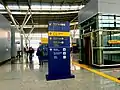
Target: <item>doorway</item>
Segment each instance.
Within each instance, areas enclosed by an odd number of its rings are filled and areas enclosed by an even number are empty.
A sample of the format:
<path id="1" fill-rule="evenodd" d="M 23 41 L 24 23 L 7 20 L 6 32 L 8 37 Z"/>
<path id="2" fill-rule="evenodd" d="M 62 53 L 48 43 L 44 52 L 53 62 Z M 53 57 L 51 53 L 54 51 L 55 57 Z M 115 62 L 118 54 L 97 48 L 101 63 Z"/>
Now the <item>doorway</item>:
<path id="1" fill-rule="evenodd" d="M 86 36 L 88 37 L 84 37 L 85 45 L 85 62 L 84 63 L 88 65 L 92 65 L 92 51 L 91 44 L 91 40 L 90 36 Z"/>

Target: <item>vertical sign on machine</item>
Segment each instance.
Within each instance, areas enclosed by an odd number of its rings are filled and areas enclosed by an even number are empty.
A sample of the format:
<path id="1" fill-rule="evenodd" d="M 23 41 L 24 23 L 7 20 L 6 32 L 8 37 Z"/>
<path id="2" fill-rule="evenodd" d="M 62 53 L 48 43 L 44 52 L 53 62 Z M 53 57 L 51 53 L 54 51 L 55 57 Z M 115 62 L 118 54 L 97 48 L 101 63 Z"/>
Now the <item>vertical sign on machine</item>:
<path id="1" fill-rule="evenodd" d="M 47 24 L 49 24 L 48 27 L 48 37 L 49 35 L 48 43 L 49 41 L 48 46 L 48 58 L 49 56 L 48 63 L 48 75 L 46 75 L 46 79 L 49 80 L 65 79 L 70 78 L 74 78 L 74 75 L 71 74 L 70 65 L 70 34 L 69 30 L 70 30 L 69 22 L 63 22 L 51 21 Z"/>

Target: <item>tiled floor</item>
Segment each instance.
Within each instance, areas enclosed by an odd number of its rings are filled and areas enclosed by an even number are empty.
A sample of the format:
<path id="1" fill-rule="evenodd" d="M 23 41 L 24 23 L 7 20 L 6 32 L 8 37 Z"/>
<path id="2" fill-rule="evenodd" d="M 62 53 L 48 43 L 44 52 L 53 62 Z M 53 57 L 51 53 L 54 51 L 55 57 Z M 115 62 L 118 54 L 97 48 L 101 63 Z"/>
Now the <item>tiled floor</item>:
<path id="1" fill-rule="evenodd" d="M 0 90 L 120 90 L 120 85 L 114 82 L 99 76 L 86 70 L 79 68 L 76 69 L 73 73 L 76 77 L 73 79 L 60 80 L 52 81 L 46 81 L 45 76 L 45 75 L 47 72 L 47 64 L 46 62 L 42 68 L 40 65 L 39 67 L 37 58 L 34 58 L 34 64 L 26 64 L 25 61 L 24 62 L 22 58 L 19 64 L 19 61 L 13 64 L 10 63 L 10 62 L 6 64 L 1 66 L 0 69 Z M 74 70 L 74 67 L 73 68 Z"/>
<path id="2" fill-rule="evenodd" d="M 102 69 L 98 71 L 100 71 L 104 73 L 117 78 L 120 77 L 120 68 L 111 68 L 107 69 Z"/>

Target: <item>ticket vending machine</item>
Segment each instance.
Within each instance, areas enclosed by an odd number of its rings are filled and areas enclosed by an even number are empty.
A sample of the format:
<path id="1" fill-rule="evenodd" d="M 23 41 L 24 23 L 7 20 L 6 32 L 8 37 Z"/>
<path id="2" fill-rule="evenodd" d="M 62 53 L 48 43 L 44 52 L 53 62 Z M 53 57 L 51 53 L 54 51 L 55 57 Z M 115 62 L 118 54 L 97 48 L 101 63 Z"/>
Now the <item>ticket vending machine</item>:
<path id="1" fill-rule="evenodd" d="M 65 79 L 70 78 L 74 78 L 75 76 L 71 74 L 70 65 L 70 34 L 69 30 L 70 30 L 69 22 L 62 22 L 54 21 L 50 21 L 48 27 L 48 43 L 49 41 L 48 46 L 48 75 L 46 75 L 46 79 L 49 80 Z"/>

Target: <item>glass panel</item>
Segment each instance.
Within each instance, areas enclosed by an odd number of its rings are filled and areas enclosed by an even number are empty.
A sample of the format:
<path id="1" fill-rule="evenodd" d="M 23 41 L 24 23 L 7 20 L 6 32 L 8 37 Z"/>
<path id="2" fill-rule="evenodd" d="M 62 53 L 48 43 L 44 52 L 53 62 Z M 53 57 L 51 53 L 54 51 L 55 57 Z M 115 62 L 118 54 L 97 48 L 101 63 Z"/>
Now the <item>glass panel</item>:
<path id="1" fill-rule="evenodd" d="M 103 32 L 102 36 L 103 34 L 102 38 L 103 36 L 103 48 L 104 46 L 103 51 L 103 56 L 104 64 L 108 65 L 111 64 L 120 64 L 120 42 L 119 44 L 120 40 L 120 32 L 116 32 L 112 31 L 113 32 L 108 31 L 110 32 L 107 31 L 105 32 Z"/>
<path id="2" fill-rule="evenodd" d="M 120 17 L 116 17 L 116 20 L 120 20 Z"/>
<path id="3" fill-rule="evenodd" d="M 116 20 L 116 23 L 120 23 L 120 20 Z"/>
<path id="4" fill-rule="evenodd" d="M 114 27 L 114 24 L 100 24 L 101 27 Z"/>
<path id="5" fill-rule="evenodd" d="M 114 20 L 114 16 L 109 16 L 109 19 Z"/>
<path id="6" fill-rule="evenodd" d="M 114 24 L 109 24 L 110 27 L 114 27 Z"/>
<path id="7" fill-rule="evenodd" d="M 99 20 L 100 23 L 114 23 L 114 20 Z"/>
<path id="8" fill-rule="evenodd" d="M 98 19 L 102 19 L 102 16 L 98 16 Z"/>
<path id="9" fill-rule="evenodd" d="M 120 27 L 120 24 L 116 24 L 116 27 Z"/>
<path id="10" fill-rule="evenodd" d="M 109 19 L 109 16 L 102 16 L 102 19 Z"/>
<path id="11" fill-rule="evenodd" d="M 106 15 L 108 14 L 101 16 L 102 15 L 98 16 L 99 18 L 99 27 L 103 29 L 110 29 L 108 30 L 112 29 L 116 29 L 116 27 L 115 26 L 117 25 L 115 25 L 117 21 L 117 23 L 120 23 L 120 21 L 116 20 L 118 21 L 115 20 L 115 15 Z M 116 22 L 115 22 L 115 21 L 116 21 Z"/>

